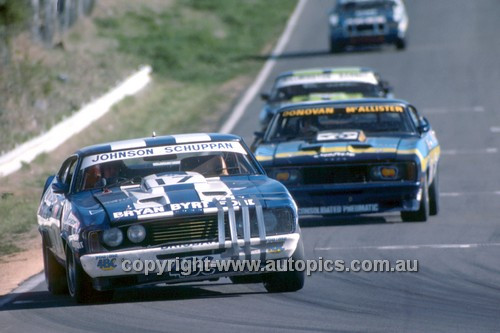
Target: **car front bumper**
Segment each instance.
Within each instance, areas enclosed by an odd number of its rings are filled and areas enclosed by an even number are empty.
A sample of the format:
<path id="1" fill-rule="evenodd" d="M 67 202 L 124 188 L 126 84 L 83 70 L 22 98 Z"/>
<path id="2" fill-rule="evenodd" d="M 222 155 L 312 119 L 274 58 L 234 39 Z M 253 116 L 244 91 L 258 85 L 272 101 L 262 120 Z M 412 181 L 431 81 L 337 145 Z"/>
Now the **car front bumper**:
<path id="1" fill-rule="evenodd" d="M 415 211 L 419 208 L 421 197 L 421 187 L 419 182 L 392 182 L 388 183 L 374 183 L 322 185 L 309 185 L 293 187 L 288 187 L 298 206 L 300 215 L 333 214 L 361 214 L 394 211 Z"/>
<path id="2" fill-rule="evenodd" d="M 268 260 L 277 260 L 290 258 L 295 251 L 301 239 L 300 232 L 290 234 L 273 236 L 269 236 L 264 239 L 256 238 L 250 238 L 249 240 L 239 239 L 235 241 L 227 240 L 222 243 L 216 242 L 208 242 L 204 243 L 175 245 L 150 248 L 145 248 L 93 254 L 86 254 L 80 257 L 81 264 L 86 273 L 92 278 L 108 278 L 133 277 L 131 284 L 136 284 L 158 282 L 182 282 L 211 279 L 224 276 L 239 275 L 246 275 L 250 272 L 229 271 L 225 272 L 214 271 L 209 274 L 197 274 L 186 275 L 180 274 L 178 270 L 166 271 L 162 275 L 158 275 L 159 270 L 151 271 L 146 276 L 145 270 L 139 271 L 130 268 L 134 260 L 143 262 L 149 261 L 195 259 L 202 260 L 208 257 L 212 261 L 259 260 L 264 266 Z M 102 262 L 110 263 L 103 267 Z"/>

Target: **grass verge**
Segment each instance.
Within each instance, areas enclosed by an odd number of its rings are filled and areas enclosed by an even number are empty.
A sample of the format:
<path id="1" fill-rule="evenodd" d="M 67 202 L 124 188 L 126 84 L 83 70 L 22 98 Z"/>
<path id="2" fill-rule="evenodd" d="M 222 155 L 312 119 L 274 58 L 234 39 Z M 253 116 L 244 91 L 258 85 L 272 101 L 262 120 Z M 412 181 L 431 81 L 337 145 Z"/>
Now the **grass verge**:
<path id="1" fill-rule="evenodd" d="M 101 142 L 147 136 L 154 131 L 159 135 L 198 131 L 216 131 L 232 103 L 250 82 L 262 64 L 257 56 L 275 42 L 284 27 L 286 21 L 296 3 L 288 0 L 245 0 L 237 1 L 215 0 L 176 0 L 169 4 L 168 8 L 162 11 L 154 11 L 148 6 L 137 7 L 114 16 L 95 18 L 98 33 L 103 38 L 118 45 L 112 59 L 126 59 L 127 64 L 152 64 L 154 73 L 152 85 L 136 96 L 128 98 L 88 129 L 71 139 L 53 153 L 40 156 L 32 163 L 24 166 L 19 172 L 3 179 L 0 191 L 0 255 L 17 251 L 23 247 L 21 241 L 26 233 L 36 227 L 36 211 L 45 179 L 50 174 L 54 173 L 65 158 L 80 147 Z M 80 36 L 77 40 L 81 43 L 91 43 Z"/>

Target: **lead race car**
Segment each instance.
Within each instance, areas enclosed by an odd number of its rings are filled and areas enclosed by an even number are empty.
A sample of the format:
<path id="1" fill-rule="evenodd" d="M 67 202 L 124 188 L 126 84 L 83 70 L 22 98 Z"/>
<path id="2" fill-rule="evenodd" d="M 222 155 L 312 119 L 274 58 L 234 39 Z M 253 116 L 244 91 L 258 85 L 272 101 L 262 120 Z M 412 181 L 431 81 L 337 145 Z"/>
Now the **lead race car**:
<path id="1" fill-rule="evenodd" d="M 65 160 L 57 174 L 47 179 L 38 212 L 39 229 L 42 237 L 46 282 L 51 293 L 63 293 L 67 291 L 79 302 L 110 299 L 114 288 L 147 283 L 170 283 L 196 281 L 229 276 L 235 281 L 253 274 L 259 277 L 268 291 L 294 291 L 303 287 L 305 273 L 296 271 L 265 273 L 238 270 L 220 271 L 211 266 L 210 270 L 183 274 L 175 267 L 161 275 L 127 270 L 122 264 L 127 260 L 200 259 L 212 261 L 237 260 L 260 260 L 263 266 L 268 260 L 300 259 L 304 256 L 296 206 L 285 186 L 267 177 L 262 168 L 240 138 L 232 135 L 212 134 L 192 134 L 156 137 L 109 143 L 83 148 Z"/>
<path id="2" fill-rule="evenodd" d="M 395 44 L 398 50 L 406 48 L 406 37 L 409 21 L 403 0 L 338 0 L 336 5 L 331 12 L 329 17 L 330 35 L 330 50 L 334 53 L 343 51 L 348 45 L 375 44 Z"/>
<path id="3" fill-rule="evenodd" d="M 440 148 L 435 134 L 426 118 L 420 116 L 413 106 L 402 100 L 378 99 L 298 104 L 280 109 L 273 119 L 261 143 L 254 153 L 269 175 L 285 184 L 297 203 L 301 215 L 359 214 L 392 211 L 400 211 L 403 221 L 426 221 L 429 215 L 437 215 L 439 208 L 438 177 L 438 167 Z"/>

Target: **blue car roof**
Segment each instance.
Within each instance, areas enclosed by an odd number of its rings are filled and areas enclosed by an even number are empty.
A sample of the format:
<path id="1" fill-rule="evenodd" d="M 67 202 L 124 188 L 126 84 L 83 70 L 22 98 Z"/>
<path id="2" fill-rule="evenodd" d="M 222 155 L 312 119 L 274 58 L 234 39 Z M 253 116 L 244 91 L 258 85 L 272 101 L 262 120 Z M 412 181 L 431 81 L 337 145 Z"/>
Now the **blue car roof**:
<path id="1" fill-rule="evenodd" d="M 178 143 L 198 142 L 223 141 L 242 141 L 240 136 L 230 134 L 210 133 L 189 133 L 191 134 L 173 135 L 139 138 L 135 139 L 118 141 L 105 143 L 84 147 L 78 150 L 75 154 L 82 155 L 89 155 L 107 152 L 118 149 L 112 149 L 112 146 L 117 147 L 123 147 L 123 149 L 138 147 L 147 147 L 169 145 Z M 181 142 L 179 142 L 180 138 L 182 138 Z"/>

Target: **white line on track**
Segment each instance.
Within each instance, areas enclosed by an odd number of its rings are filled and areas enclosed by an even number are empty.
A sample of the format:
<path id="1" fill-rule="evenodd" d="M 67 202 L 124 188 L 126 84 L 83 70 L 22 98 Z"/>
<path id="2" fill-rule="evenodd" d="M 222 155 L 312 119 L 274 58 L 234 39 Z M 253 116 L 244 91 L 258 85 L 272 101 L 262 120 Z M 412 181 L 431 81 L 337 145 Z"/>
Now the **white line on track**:
<path id="1" fill-rule="evenodd" d="M 494 154 L 498 153 L 498 148 L 494 147 L 487 147 L 489 148 L 475 149 L 470 149 L 460 150 L 456 149 L 444 150 L 441 151 L 441 154 L 446 155 L 454 155 L 475 154 Z"/>
<path id="2" fill-rule="evenodd" d="M 238 122 L 248 106 L 255 97 L 269 75 L 276 63 L 276 59 L 283 51 L 291 36 L 293 30 L 296 26 L 301 13 L 307 2 L 307 0 L 300 0 L 297 5 L 289 20 L 286 27 L 270 57 L 267 61 L 250 87 L 245 93 L 243 97 L 235 107 L 233 111 L 220 130 L 221 133 L 230 133 Z"/>
<path id="3" fill-rule="evenodd" d="M 43 272 L 38 274 L 31 277 L 23 283 L 17 288 L 8 294 L 0 298 L 0 307 L 1 307 L 11 302 L 21 294 L 25 293 L 33 289 L 44 280 L 44 276 Z"/>
<path id="4" fill-rule="evenodd" d="M 437 107 L 433 107 L 421 108 L 421 112 L 424 114 L 437 114 L 458 113 L 481 113 L 485 112 L 485 108 L 482 106 L 474 106 L 466 108 L 462 107 L 455 108 Z"/>
<path id="5" fill-rule="evenodd" d="M 316 251 L 347 250 L 368 250 L 372 249 L 379 250 L 387 250 L 426 249 L 464 249 L 484 247 L 499 247 L 500 243 L 468 243 L 464 244 L 432 244 L 410 245 L 397 245 L 375 246 L 370 246 L 348 247 L 321 247 L 313 249 Z"/>
<path id="6" fill-rule="evenodd" d="M 500 126 L 492 126 L 491 128 L 490 126 L 490 131 L 493 133 L 500 133 Z"/>
<path id="7" fill-rule="evenodd" d="M 443 197 L 457 197 L 469 195 L 500 195 L 500 191 L 481 191 L 477 192 L 470 191 L 466 192 L 440 192 L 440 196 Z"/>

